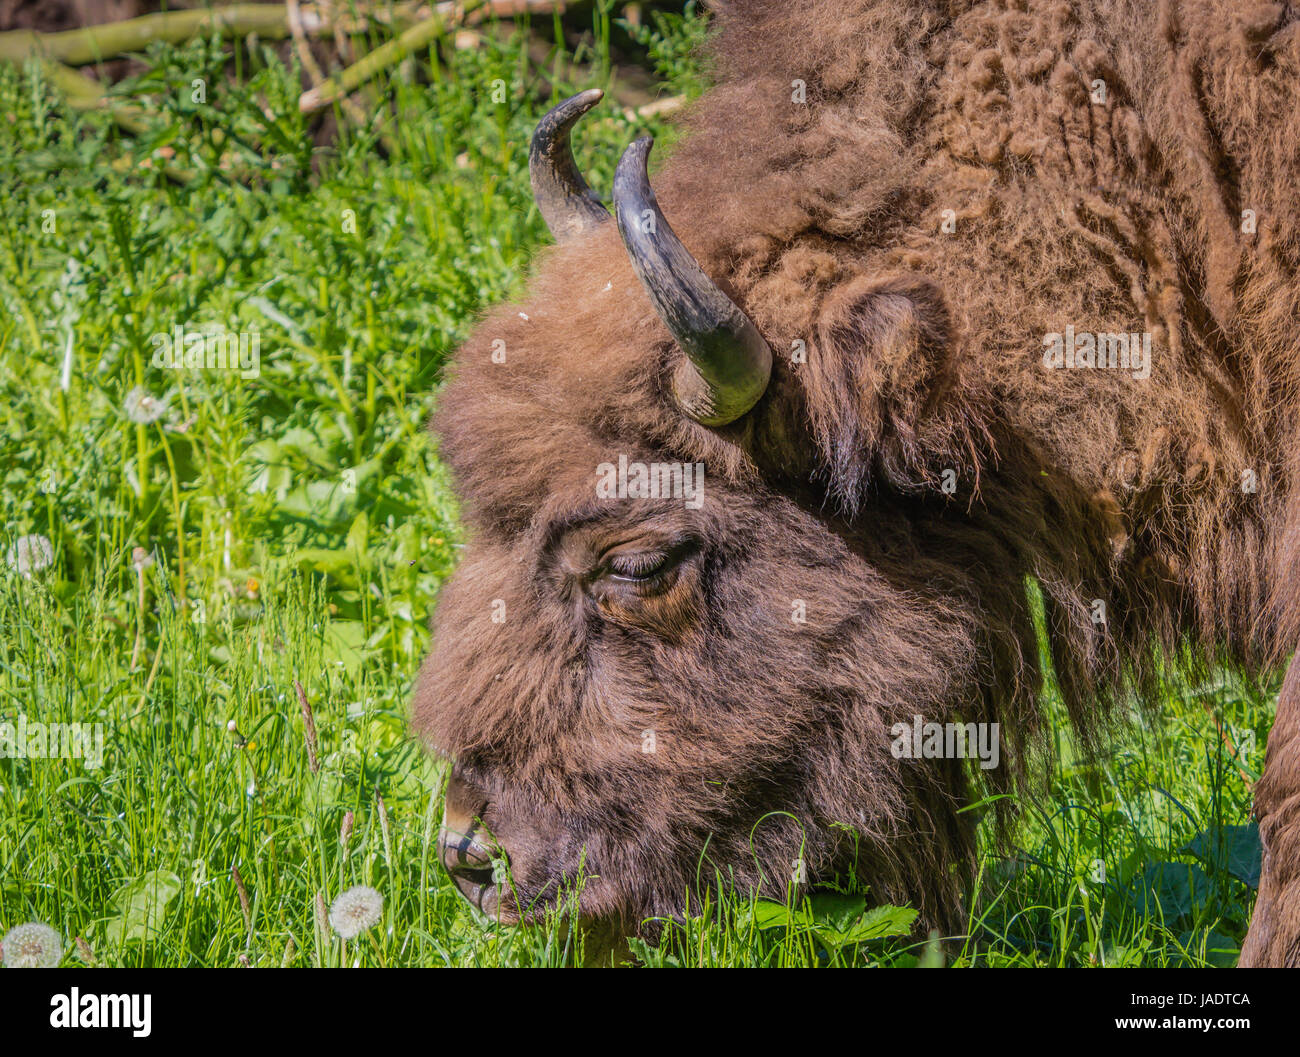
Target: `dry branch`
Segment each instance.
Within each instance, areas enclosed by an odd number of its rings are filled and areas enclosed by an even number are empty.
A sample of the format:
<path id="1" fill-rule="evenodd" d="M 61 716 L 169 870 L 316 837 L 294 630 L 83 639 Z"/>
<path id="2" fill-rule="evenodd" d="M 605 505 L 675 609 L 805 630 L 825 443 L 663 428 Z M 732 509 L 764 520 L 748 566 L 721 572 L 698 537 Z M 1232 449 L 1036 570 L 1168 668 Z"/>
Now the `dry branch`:
<path id="1" fill-rule="evenodd" d="M 47 34 L 23 30 L 0 33 L 0 59 L 18 63 L 34 55 L 78 66 L 141 50 L 154 41 L 181 43 L 216 28 L 235 36 L 255 34 L 270 40 L 289 37 L 291 30 L 287 6 L 245 3 L 218 8 L 164 12 L 118 22 Z M 353 17 L 350 13 L 333 11 L 329 5 L 310 4 L 302 6 L 303 31 L 312 36 L 334 31 L 337 25 L 350 33 L 364 32 L 368 27 L 367 20 Z M 392 23 L 401 25 L 418 17 L 425 4 L 405 1 L 392 7 Z M 385 11 L 376 11 L 372 18 L 388 22 Z"/>
<path id="2" fill-rule="evenodd" d="M 304 93 L 299 99 L 299 108 L 304 113 L 314 112 L 349 94 L 388 68 L 421 49 L 453 27 L 477 24 L 490 16 L 509 17 L 519 14 L 563 11 L 565 0 L 460 0 L 437 4 L 431 17 L 407 30 L 398 37 L 382 45 L 328 80 Z"/>

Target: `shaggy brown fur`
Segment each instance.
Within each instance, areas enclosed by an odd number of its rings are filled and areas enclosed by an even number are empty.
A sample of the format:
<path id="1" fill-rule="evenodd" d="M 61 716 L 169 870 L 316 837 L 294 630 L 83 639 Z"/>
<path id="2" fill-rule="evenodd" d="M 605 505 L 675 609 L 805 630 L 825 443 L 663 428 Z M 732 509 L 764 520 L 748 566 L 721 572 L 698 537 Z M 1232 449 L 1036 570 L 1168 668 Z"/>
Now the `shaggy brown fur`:
<path id="1" fill-rule="evenodd" d="M 928 923 L 959 932 L 974 846 L 968 817 L 953 813 L 974 791 L 961 762 L 893 759 L 888 728 L 902 718 L 1002 723 L 1004 766 L 982 776 L 995 791 L 1016 788 L 1045 732 L 1028 582 L 1042 587 L 1055 672 L 1075 727 L 1094 743 L 1113 704 L 1131 690 L 1150 698 L 1162 657 L 1257 671 L 1286 659 L 1300 634 L 1297 398 L 1300 387 L 1300 17 L 1295 6 L 1218 0 L 756 0 L 720 7 L 714 51 L 720 83 L 687 116 L 689 133 L 653 180 L 664 211 L 695 257 L 753 318 L 777 355 L 767 395 L 737 424 L 712 430 L 683 417 L 667 395 L 678 352 L 636 281 L 613 224 L 545 255 L 525 304 L 494 311 L 458 356 L 435 423 L 475 535 L 437 613 L 435 647 L 417 686 L 414 725 L 483 795 L 483 820 L 511 855 L 516 893 L 527 902 L 587 860 L 586 914 L 627 924 L 679 909 L 703 850 L 741 883 L 781 889 L 801 853 L 812 880 L 852 867 L 882 900 L 913 900 Z M 1246 960 L 1273 964 L 1300 958 L 1300 687 L 1288 681 L 1258 798 L 1266 846 L 1265 878 Z M 697 512 L 674 500 L 597 501 L 595 467 L 622 454 L 635 461 L 703 461 L 707 501 Z M 1066 330 L 1152 334 L 1151 372 L 1045 368 L 1043 336 Z M 605 554 L 611 549 L 670 550 L 678 563 L 652 591 L 609 580 Z M 642 752 L 644 730 L 655 730 L 658 752 Z M 801 339 L 808 362 L 787 355 Z"/>

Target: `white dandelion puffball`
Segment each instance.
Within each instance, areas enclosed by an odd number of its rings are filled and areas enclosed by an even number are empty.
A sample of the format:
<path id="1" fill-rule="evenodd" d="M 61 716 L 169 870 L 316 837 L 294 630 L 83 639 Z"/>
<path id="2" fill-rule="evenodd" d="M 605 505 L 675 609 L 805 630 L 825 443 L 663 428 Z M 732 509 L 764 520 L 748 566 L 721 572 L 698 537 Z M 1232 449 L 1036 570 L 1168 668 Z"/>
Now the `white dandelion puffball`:
<path id="1" fill-rule="evenodd" d="M 4 937 L 0 944 L 3 948 L 3 965 L 8 968 L 54 968 L 60 963 L 63 951 L 61 938 L 55 930 L 41 923 L 33 922 L 14 927 Z"/>
<path id="2" fill-rule="evenodd" d="M 157 398 L 142 387 L 135 387 L 127 393 L 124 403 L 125 414 L 130 421 L 139 424 L 150 424 L 155 422 L 166 413 L 168 406 L 165 398 Z"/>
<path id="3" fill-rule="evenodd" d="M 351 939 L 379 923 L 383 907 L 383 897 L 374 889 L 366 886 L 355 886 L 342 893 L 335 899 L 329 914 L 329 923 L 334 932 L 344 939 Z"/>
<path id="4" fill-rule="evenodd" d="M 6 558 L 8 566 L 19 572 L 22 576 L 30 578 L 32 574 L 53 564 L 54 558 L 53 547 L 50 540 L 42 535 L 33 534 L 19 537 L 8 551 Z"/>

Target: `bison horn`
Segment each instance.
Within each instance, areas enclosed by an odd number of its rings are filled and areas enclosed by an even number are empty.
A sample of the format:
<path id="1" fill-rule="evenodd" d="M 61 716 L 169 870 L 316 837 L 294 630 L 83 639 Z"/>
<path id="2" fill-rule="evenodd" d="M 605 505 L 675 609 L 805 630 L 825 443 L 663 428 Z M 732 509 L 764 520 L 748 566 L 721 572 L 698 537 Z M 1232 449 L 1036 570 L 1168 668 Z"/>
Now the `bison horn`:
<path id="1" fill-rule="evenodd" d="M 584 180 L 574 160 L 570 145 L 570 133 L 574 124 L 604 96 L 600 89 L 591 89 L 563 101 L 547 113 L 538 125 L 532 138 L 529 157 L 530 179 L 535 201 L 544 220 L 557 242 L 563 242 L 589 231 L 609 219 L 608 212 Z"/>
<path id="2" fill-rule="evenodd" d="M 704 425 L 719 426 L 733 422 L 750 410 L 763 394 L 770 378 L 772 351 L 749 317 L 710 279 L 674 233 L 661 212 L 648 179 L 647 162 L 654 139 L 645 136 L 632 143 L 623 154 L 616 171 L 613 196 L 618 227 L 634 269 L 658 313 L 688 358 L 679 365 L 673 380 L 674 395 L 683 412 Z"/>

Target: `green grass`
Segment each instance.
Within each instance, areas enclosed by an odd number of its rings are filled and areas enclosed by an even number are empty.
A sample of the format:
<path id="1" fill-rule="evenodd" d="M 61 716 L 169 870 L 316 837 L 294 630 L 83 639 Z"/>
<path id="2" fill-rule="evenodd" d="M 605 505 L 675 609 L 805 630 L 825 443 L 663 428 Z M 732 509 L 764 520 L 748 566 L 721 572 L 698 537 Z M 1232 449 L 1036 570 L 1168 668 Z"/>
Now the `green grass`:
<path id="1" fill-rule="evenodd" d="M 439 586 L 454 566 L 460 538 L 455 500 L 424 426 L 443 362 L 483 308 L 516 292 L 545 230 L 529 199 L 527 137 L 546 104 L 519 32 L 394 73 L 360 101 L 369 113 L 383 100 L 397 119 L 342 126 L 328 149 L 317 148 L 296 108 L 298 76 L 268 52 L 242 56 L 232 77 L 217 43 L 151 50 L 149 72 L 114 89 L 155 114 L 145 133 L 126 135 L 105 114 L 70 112 L 37 69 L 0 69 L 0 490 L 0 555 L 27 534 L 50 539 L 55 562 L 29 577 L 0 569 L 0 721 L 102 723 L 105 765 L 93 770 L 77 760 L 0 759 L 0 931 L 32 919 L 83 940 L 101 965 L 549 965 L 581 959 L 561 921 L 529 932 L 499 932 L 473 918 L 429 855 L 440 812 L 441 769 L 407 739 L 404 716 Z M 1249 781 L 1259 772 L 1272 699 L 1225 680 L 1212 689 L 1171 686 L 1159 720 L 1138 721 L 1104 762 L 1077 760 L 1061 723 L 1059 759 L 1040 799 L 1027 806 L 1007 855 L 987 853 L 968 940 L 958 944 L 958 965 L 1219 965 L 1234 961 L 1251 907 Z M 720 887 L 657 947 L 636 947 L 646 965 L 933 964 L 939 949 L 905 936 L 906 913 L 858 917 L 870 896 L 820 896 L 811 908 L 758 903 Z M 260 376 L 154 368 L 152 336 L 207 323 L 260 339 Z M 702 23 L 688 16 L 635 35 L 669 92 L 697 92 L 704 76 L 687 51 Z M 346 948 L 319 927 L 316 903 L 358 883 L 384 895 L 383 924 Z M 585 122 L 576 150 L 593 186 L 608 187 L 619 150 L 644 127 L 611 105 Z M 608 81 L 609 4 L 597 7 L 593 52 L 564 64 L 555 95 Z M 294 680 L 305 684 L 319 733 L 319 771 L 311 769 Z M 166 403 L 161 418 L 139 423 L 127 415 L 139 389 Z"/>

